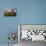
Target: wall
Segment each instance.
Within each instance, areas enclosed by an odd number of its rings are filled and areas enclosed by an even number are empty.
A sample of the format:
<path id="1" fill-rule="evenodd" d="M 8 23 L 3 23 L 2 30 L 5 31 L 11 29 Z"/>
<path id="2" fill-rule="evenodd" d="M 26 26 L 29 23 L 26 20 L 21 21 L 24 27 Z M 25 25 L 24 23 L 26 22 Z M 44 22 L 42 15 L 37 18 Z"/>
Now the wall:
<path id="1" fill-rule="evenodd" d="M 7 37 L 10 31 L 11 32 L 17 32 L 17 24 L 46 24 L 46 0 L 0 0 L 0 44 L 4 44 L 9 42 L 8 41 Z M 17 8 L 17 16 L 15 17 L 4 17 L 4 8 Z M 17 41 L 16 40 L 16 42 L 17 42 Z"/>

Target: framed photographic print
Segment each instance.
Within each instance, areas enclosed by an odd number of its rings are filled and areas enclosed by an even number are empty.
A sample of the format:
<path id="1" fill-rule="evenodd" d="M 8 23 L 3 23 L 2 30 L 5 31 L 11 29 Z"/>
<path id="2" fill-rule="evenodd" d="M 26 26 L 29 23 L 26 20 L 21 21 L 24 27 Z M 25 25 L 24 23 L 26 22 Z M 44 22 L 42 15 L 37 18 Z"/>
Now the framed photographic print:
<path id="1" fill-rule="evenodd" d="M 16 16 L 16 8 L 12 9 L 9 9 L 5 8 L 4 11 L 4 16 Z"/>

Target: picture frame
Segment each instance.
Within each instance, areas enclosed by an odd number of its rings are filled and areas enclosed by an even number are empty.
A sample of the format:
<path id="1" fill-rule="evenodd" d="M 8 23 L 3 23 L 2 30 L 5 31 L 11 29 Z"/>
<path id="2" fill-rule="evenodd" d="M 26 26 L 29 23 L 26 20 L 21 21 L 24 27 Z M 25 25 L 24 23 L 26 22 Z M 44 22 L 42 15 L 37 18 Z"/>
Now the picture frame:
<path id="1" fill-rule="evenodd" d="M 9 8 L 5 8 L 4 11 L 4 16 L 16 16 L 16 8 L 11 9 Z"/>

